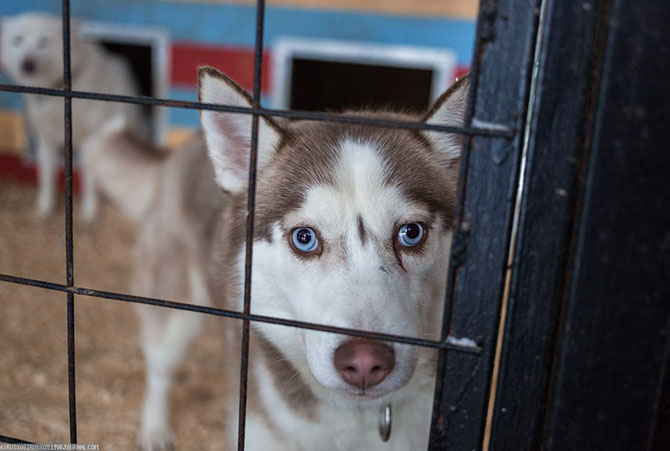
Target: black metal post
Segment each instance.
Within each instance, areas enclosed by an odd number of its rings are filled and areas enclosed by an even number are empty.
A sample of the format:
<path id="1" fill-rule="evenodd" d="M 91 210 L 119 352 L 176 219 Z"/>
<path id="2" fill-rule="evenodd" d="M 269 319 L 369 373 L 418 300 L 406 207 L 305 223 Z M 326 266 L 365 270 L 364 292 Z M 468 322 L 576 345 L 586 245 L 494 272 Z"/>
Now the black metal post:
<path id="1" fill-rule="evenodd" d="M 538 449 L 542 431 L 545 404 L 562 289 L 574 225 L 574 210 L 580 190 L 578 180 L 585 153 L 585 145 L 590 139 L 584 125 L 592 121 L 601 74 L 609 6 L 607 1 L 592 0 L 577 2 L 550 0 L 545 3 L 545 15 L 542 28 L 542 47 L 539 55 L 533 115 L 528 136 L 527 160 L 516 247 L 512 268 L 507 321 L 505 326 L 489 450 L 528 451 Z"/>
<path id="2" fill-rule="evenodd" d="M 512 223 L 517 175 L 520 161 L 539 6 L 539 2 L 512 0 L 489 1 L 483 0 L 480 9 L 473 69 L 474 87 L 474 114 L 471 118 L 472 124 L 477 126 L 489 123 L 501 123 L 516 131 L 514 138 L 504 140 L 475 137 L 465 141 L 471 148 L 465 149 L 461 163 L 461 182 L 448 285 L 443 336 L 474 337 L 483 350 L 480 356 L 466 356 L 440 351 L 429 450 L 467 450 L 481 448 L 497 332 L 499 312 L 503 295 L 509 236 Z"/>
<path id="3" fill-rule="evenodd" d="M 670 161 L 667 120 L 670 102 L 670 86 L 666 80 L 670 69 L 670 35 L 666 32 L 670 17 L 670 8 L 666 0 L 613 0 L 609 17 L 602 75 L 593 122 L 586 131 L 593 135 L 588 146 L 588 159 L 582 179 L 584 190 L 575 214 L 577 231 L 565 281 L 563 309 L 543 447 L 548 451 L 571 449 L 588 450 L 636 450 L 667 449 L 670 444 L 658 442 L 668 433 L 670 414 L 659 411 L 667 388 L 670 324 L 670 211 L 668 207 L 670 196 Z"/>

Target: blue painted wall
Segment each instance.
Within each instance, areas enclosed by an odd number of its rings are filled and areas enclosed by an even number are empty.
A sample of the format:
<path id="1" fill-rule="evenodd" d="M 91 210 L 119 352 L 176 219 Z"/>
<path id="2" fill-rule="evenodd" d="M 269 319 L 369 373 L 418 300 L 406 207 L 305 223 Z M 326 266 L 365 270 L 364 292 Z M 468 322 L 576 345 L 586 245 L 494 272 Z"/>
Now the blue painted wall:
<path id="1" fill-rule="evenodd" d="M 386 14 L 295 8 L 270 6 L 266 8 L 264 43 L 271 48 L 273 41 L 282 36 L 296 36 L 358 41 L 387 44 L 401 44 L 449 48 L 455 52 L 460 65 L 469 65 L 472 52 L 475 28 L 473 21 L 440 17 L 410 17 Z M 248 5 L 181 3 L 166 1 L 110 0 L 71 0 L 72 16 L 98 21 L 134 25 L 145 25 L 164 28 L 173 40 L 216 45 L 229 45 L 254 47 L 256 7 Z M 0 0 L 0 16 L 12 15 L 31 10 L 46 11 L 59 14 L 62 8 L 58 0 Z M 192 112 L 174 110 L 170 114 L 173 125 L 197 125 L 197 116 Z M 20 104 L 18 96 L 0 92 L 0 108 L 17 108 Z M 173 89 L 171 93 L 172 98 L 194 100 L 194 93 Z"/>

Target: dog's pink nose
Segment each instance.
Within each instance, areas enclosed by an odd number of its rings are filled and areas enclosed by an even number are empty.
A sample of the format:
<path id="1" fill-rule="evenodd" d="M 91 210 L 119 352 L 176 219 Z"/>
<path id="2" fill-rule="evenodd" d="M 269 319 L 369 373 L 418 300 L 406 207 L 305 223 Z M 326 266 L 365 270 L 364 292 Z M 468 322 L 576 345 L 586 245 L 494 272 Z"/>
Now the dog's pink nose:
<path id="1" fill-rule="evenodd" d="M 334 354 L 334 363 L 335 367 L 345 381 L 350 384 L 364 390 L 382 382 L 393 369 L 395 364 L 394 351 L 390 346 L 380 342 L 363 339 L 351 339 L 338 347 Z"/>

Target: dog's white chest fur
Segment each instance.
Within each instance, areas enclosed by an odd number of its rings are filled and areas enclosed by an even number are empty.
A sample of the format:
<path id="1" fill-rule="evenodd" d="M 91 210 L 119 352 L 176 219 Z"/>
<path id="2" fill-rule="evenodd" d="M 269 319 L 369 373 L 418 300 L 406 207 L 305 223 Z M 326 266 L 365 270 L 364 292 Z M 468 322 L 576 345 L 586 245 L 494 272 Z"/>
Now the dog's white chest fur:
<path id="1" fill-rule="evenodd" d="M 307 414 L 303 411 L 287 403 L 284 397 L 277 391 L 277 386 L 291 382 L 274 378 L 272 372 L 265 367 L 254 366 L 254 380 L 258 385 L 253 387 L 258 393 L 264 414 L 252 411 L 248 418 L 247 449 L 254 450 L 271 449 L 281 451 L 301 450 L 340 451 L 348 451 L 353 449 L 405 451 L 411 449 L 426 449 L 432 404 L 432 381 L 424 380 L 427 386 L 415 392 L 414 397 L 392 404 L 393 417 L 391 436 L 387 442 L 382 441 L 379 431 L 380 411 L 383 406 L 373 403 L 363 406 L 341 405 L 321 403 Z M 229 437 L 229 446 L 233 447 L 236 442 L 236 435 L 232 433 Z"/>

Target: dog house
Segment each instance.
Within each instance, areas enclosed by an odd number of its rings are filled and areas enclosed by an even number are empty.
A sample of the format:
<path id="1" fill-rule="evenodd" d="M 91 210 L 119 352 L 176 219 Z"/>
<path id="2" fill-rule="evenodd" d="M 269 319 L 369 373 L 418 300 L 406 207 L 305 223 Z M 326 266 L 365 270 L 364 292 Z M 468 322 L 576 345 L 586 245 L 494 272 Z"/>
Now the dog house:
<path id="1" fill-rule="evenodd" d="M 272 70 L 273 78 L 273 104 L 274 108 L 313 111 L 339 111 L 355 108 L 373 108 L 386 107 L 419 111 L 427 109 L 438 96 L 448 88 L 456 73 L 457 65 L 456 55 L 448 49 L 430 48 L 415 46 L 386 46 L 352 42 L 282 38 L 273 44 Z"/>

